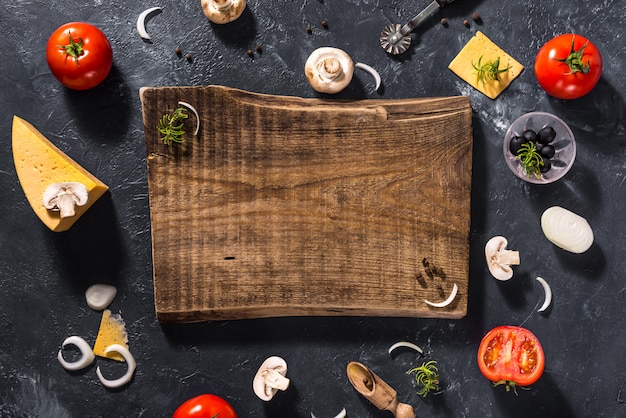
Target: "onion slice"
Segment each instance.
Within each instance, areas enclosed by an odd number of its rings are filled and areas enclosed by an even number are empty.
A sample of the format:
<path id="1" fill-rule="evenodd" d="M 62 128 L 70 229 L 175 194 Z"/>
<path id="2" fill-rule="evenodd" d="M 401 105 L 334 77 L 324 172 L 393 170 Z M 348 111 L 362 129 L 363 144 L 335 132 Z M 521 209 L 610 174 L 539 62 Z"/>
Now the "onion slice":
<path id="1" fill-rule="evenodd" d="M 58 351 L 57 359 L 65 370 L 76 371 L 85 368 L 93 362 L 95 358 L 93 351 L 87 342 L 83 338 L 76 336 L 70 336 L 63 341 L 62 348 Z M 62 351 L 65 346 L 70 344 L 74 345 L 81 351 L 81 358 L 74 362 L 68 362 L 63 358 Z"/>
<path id="2" fill-rule="evenodd" d="M 552 300 L 552 292 L 550 287 L 546 280 L 539 276 L 535 279 L 542 285 L 545 293 L 545 297 L 543 305 L 539 308 L 537 312 L 542 312 L 546 310 L 550 305 Z"/>
<path id="3" fill-rule="evenodd" d="M 137 32 L 138 32 L 141 38 L 147 41 L 151 40 L 151 38 L 147 32 L 145 27 L 145 23 L 147 16 L 157 11 L 161 11 L 163 9 L 160 7 L 153 7 L 143 11 L 138 17 L 136 25 Z"/>
<path id="4" fill-rule="evenodd" d="M 396 343 L 389 347 L 388 352 L 390 355 L 396 349 L 401 347 L 405 348 L 409 348 L 414 350 L 421 354 L 423 354 L 423 350 L 418 346 L 417 345 L 410 342 L 402 341 Z"/>
<path id="5" fill-rule="evenodd" d="M 456 296 L 458 291 L 458 287 L 456 283 L 455 283 L 453 287 L 452 291 L 448 298 L 445 301 L 436 303 L 428 301 L 429 300 L 424 300 L 425 303 L 431 306 L 440 308 L 448 306 L 454 300 Z"/>
<path id="6" fill-rule="evenodd" d="M 545 210 L 541 217 L 541 226 L 545 236 L 551 242 L 557 246 L 567 251 L 574 253 L 582 253 L 588 250 L 594 242 L 594 235 L 592 230 L 586 219 L 568 210 L 558 206 L 554 206 Z"/>
<path id="7" fill-rule="evenodd" d="M 346 409 L 344 408 L 333 418 L 345 418 L 347 414 Z M 313 413 L 312 411 L 311 414 L 311 418 L 317 418 Z"/>
<path id="8" fill-rule="evenodd" d="M 355 64 L 355 68 L 358 68 L 372 75 L 375 81 L 375 92 L 376 90 L 377 92 L 381 85 L 381 78 L 378 72 L 372 67 L 368 65 L 363 63 L 358 62 Z"/>
<path id="9" fill-rule="evenodd" d="M 128 349 L 120 344 L 112 344 L 105 349 L 105 355 L 113 351 L 118 353 L 123 356 L 128 368 L 125 374 L 119 378 L 111 380 L 104 378 L 98 365 L 96 370 L 96 374 L 103 385 L 109 388 L 118 388 L 130 382 L 136 368 L 136 361 Z"/>
<path id="10" fill-rule="evenodd" d="M 200 120 L 199 115 L 195 107 L 188 103 L 183 101 L 179 101 L 178 104 L 185 107 L 194 113 L 194 114 L 196 118 L 196 127 L 193 135 L 197 135 L 199 131 L 200 125 Z"/>

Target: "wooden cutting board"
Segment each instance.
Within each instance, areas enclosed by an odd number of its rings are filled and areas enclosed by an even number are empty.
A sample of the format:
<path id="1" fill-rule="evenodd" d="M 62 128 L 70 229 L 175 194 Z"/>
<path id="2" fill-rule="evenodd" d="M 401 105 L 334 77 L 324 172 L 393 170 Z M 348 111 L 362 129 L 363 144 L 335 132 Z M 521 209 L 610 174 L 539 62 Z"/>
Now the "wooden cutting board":
<path id="1" fill-rule="evenodd" d="M 472 154 L 471 108 L 468 97 L 343 101 L 262 95 L 219 86 L 142 88 L 140 92 L 146 138 L 156 313 L 161 323 L 285 316 L 390 316 L 460 318 L 466 314 L 468 294 L 470 205 Z M 200 115 L 200 132 L 194 137 L 196 119 L 192 112 L 185 124 L 186 141 L 165 146 L 155 127 L 164 113 L 172 113 L 180 100 L 193 105 Z M 447 299 L 456 283 L 459 293 L 447 307 L 431 307 L 423 301 L 441 302 Z"/>

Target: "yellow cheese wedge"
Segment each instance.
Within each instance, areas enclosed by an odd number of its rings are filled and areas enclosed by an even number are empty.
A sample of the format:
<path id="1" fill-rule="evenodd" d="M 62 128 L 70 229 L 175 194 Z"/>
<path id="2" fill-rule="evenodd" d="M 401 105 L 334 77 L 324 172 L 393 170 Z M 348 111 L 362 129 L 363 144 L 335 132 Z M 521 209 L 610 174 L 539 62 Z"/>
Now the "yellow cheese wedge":
<path id="1" fill-rule="evenodd" d="M 64 231 L 70 228 L 108 189 L 106 185 L 79 165 L 55 146 L 29 123 L 14 115 L 12 131 L 12 140 L 13 156 L 17 174 L 27 199 L 36 214 L 47 227 L 56 232 Z M 51 184 L 60 182 L 78 182 L 86 186 L 89 193 L 88 202 L 83 206 L 77 206 L 75 216 L 61 218 L 59 212 L 46 209 L 43 204 L 43 195 L 46 188 Z"/>
<path id="2" fill-rule="evenodd" d="M 468 42 L 450 64 L 448 68 L 469 84 L 490 98 L 495 99 L 501 92 L 507 88 L 510 84 L 522 71 L 524 67 L 489 39 L 482 32 L 478 31 Z M 498 80 L 491 80 L 487 78 L 483 81 L 477 79 L 477 73 L 474 65 L 478 66 L 478 60 L 481 59 L 481 65 L 500 58 L 499 69 L 503 69 L 510 67 L 507 71 L 498 74 Z"/>
<path id="3" fill-rule="evenodd" d="M 113 344 L 119 344 L 127 348 L 128 348 L 128 338 L 123 319 L 120 314 L 112 314 L 110 310 L 103 310 L 102 318 L 98 334 L 94 346 L 93 351 L 95 355 L 112 359 L 123 362 L 124 358 L 117 352 L 112 352 L 105 354 L 106 348 Z"/>

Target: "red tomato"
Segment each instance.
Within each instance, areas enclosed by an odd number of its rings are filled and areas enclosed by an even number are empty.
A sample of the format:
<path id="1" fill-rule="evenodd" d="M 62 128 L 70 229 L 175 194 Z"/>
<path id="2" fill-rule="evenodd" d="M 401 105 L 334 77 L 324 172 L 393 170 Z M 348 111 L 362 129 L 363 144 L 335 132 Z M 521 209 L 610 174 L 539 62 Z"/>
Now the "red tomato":
<path id="1" fill-rule="evenodd" d="M 548 41 L 539 51 L 536 57 L 534 70 L 537 79 L 541 87 L 550 95 L 560 99 L 573 99 L 581 97 L 591 91 L 600 79 L 602 71 L 602 57 L 596 46 L 587 39 L 577 34 L 563 34 Z"/>
<path id="2" fill-rule="evenodd" d="M 480 370 L 485 377 L 496 384 L 505 384 L 507 391 L 518 386 L 527 386 L 536 382 L 543 373 L 545 362 L 544 352 L 538 338 L 531 332 L 525 328 L 513 326 L 498 326 L 489 331 L 481 341 L 478 351 L 477 359 Z"/>
<path id="3" fill-rule="evenodd" d="M 202 394 L 186 401 L 177 408 L 173 415 L 173 418 L 237 418 L 237 414 L 231 405 L 221 397 L 211 394 Z"/>
<path id="4" fill-rule="evenodd" d="M 112 49 L 108 40 L 102 31 L 96 27 L 87 23 L 77 22 L 72 22 L 59 27 L 51 36 L 48 41 L 46 51 L 46 59 L 52 73 L 62 84 L 69 88 L 77 90 L 86 90 L 94 87 L 102 82 L 108 75 L 112 67 L 113 60 Z"/>

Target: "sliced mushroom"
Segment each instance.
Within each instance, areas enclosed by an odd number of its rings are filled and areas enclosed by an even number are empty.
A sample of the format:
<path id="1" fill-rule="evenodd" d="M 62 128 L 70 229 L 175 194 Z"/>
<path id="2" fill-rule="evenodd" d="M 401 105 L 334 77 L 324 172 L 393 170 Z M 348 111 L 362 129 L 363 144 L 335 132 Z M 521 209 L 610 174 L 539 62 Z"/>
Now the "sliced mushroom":
<path id="1" fill-rule="evenodd" d="M 513 275 L 513 271 L 511 265 L 520 265 L 520 257 L 518 251 L 511 251 L 506 248 L 508 243 L 505 237 L 501 236 L 495 236 L 488 241 L 485 247 L 485 254 L 489 270 L 496 279 L 504 281 L 509 280 Z"/>
<path id="2" fill-rule="evenodd" d="M 224 24 L 232 22 L 240 17 L 245 9 L 246 5 L 246 0 L 201 0 L 201 6 L 206 17 L 212 22 L 218 24 Z"/>
<path id="3" fill-rule="evenodd" d="M 255 375 L 253 382 L 253 389 L 255 394 L 261 399 L 265 401 L 271 400 L 278 390 L 284 391 L 289 387 L 290 381 L 289 379 L 285 377 L 287 370 L 287 364 L 283 358 L 276 356 L 271 356 L 264 361 Z"/>
<path id="4" fill-rule="evenodd" d="M 43 196 L 43 204 L 47 209 L 60 212 L 60 218 L 70 217 L 75 215 L 75 206 L 84 206 L 88 201 L 89 193 L 87 187 L 81 183 L 75 182 L 60 182 L 49 185 L 45 190 Z"/>
<path id="5" fill-rule="evenodd" d="M 321 93 L 328 93 L 332 94 L 340 92 L 348 86 L 352 79 L 354 71 L 354 65 L 352 60 L 346 52 L 338 48 L 326 47 L 321 47 L 312 52 L 305 64 L 305 74 L 309 82 L 313 89 Z"/>

